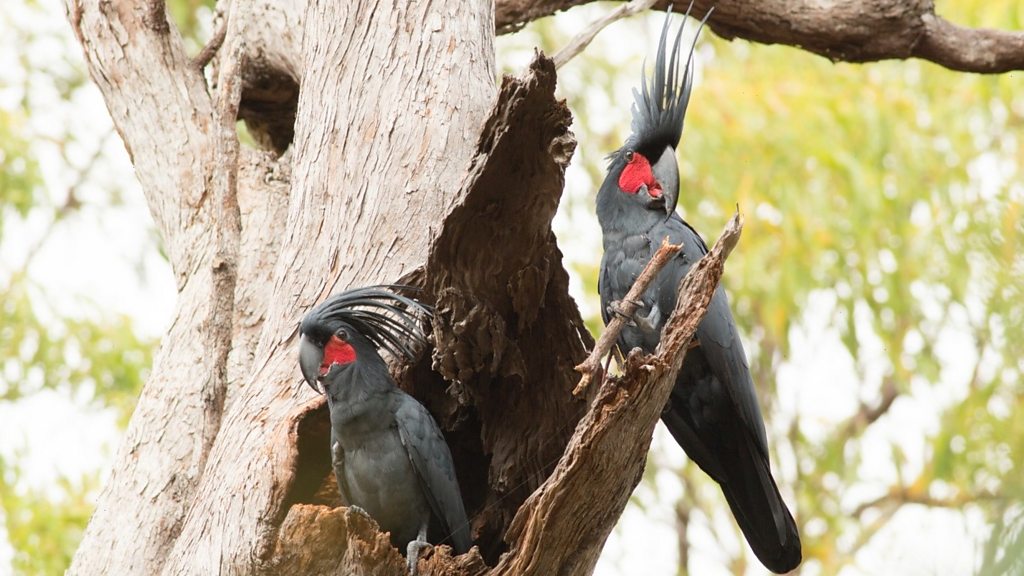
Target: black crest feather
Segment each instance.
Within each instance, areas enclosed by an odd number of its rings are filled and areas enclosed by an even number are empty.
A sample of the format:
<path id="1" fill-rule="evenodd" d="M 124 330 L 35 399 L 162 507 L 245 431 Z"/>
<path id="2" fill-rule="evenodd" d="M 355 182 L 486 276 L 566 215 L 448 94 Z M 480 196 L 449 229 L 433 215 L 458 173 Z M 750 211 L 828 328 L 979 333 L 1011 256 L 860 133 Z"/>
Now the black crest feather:
<path id="1" fill-rule="evenodd" d="M 692 1 L 684 16 L 684 21 L 676 34 L 670 52 L 668 48 L 669 31 L 671 22 L 671 7 L 667 12 L 661 35 L 653 75 L 648 86 L 645 65 L 641 78 L 641 91 L 633 90 L 635 102 L 632 108 L 632 133 L 626 143 L 625 149 L 634 150 L 662 149 L 666 146 L 677 147 L 681 137 L 685 115 L 691 92 L 693 77 L 693 54 L 699 35 L 713 8 L 703 18 L 691 44 L 685 64 L 680 72 L 682 61 L 680 55 L 681 41 L 686 19 L 689 15 L 693 6 Z"/>
<path id="2" fill-rule="evenodd" d="M 302 321 L 300 329 L 303 334 L 307 334 L 319 327 L 332 331 L 341 323 L 349 325 L 379 348 L 383 348 L 394 355 L 414 358 L 417 350 L 426 345 L 426 336 L 423 329 L 423 320 L 432 316 L 432 308 L 412 297 L 403 295 L 398 291 L 417 291 L 414 287 L 398 285 L 378 285 L 349 290 L 332 296 L 308 312 Z"/>

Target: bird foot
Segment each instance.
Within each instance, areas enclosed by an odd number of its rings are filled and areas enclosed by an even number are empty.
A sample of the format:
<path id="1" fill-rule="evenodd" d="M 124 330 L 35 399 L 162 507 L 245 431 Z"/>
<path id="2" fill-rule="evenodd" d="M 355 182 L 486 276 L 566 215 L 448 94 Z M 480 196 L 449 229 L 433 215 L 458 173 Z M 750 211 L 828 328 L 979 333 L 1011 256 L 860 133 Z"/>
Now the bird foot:
<path id="1" fill-rule="evenodd" d="M 700 342 L 695 336 L 694 339 L 693 337 L 688 345 L 687 350 L 687 351 L 691 350 L 700 346 Z"/>
<path id="2" fill-rule="evenodd" d="M 418 540 L 413 540 L 408 543 L 406 556 L 409 573 L 409 576 L 417 576 L 418 568 L 418 563 L 420 555 L 424 549 L 432 549 L 434 546 L 427 542 Z"/>
<path id="3" fill-rule="evenodd" d="M 624 300 L 622 301 L 613 301 L 609 304 L 608 309 L 609 313 L 622 317 L 630 327 L 635 327 L 648 332 L 657 332 L 660 318 L 660 309 L 656 304 L 652 305 L 650 310 L 646 316 L 641 315 L 640 312 L 644 306 L 643 302 L 632 300 Z M 626 314 L 623 310 L 623 302 L 628 302 L 636 306 L 636 311 L 632 314 Z"/>
<path id="4" fill-rule="evenodd" d="M 653 332 L 660 332 L 658 326 L 658 322 L 660 319 L 660 308 L 655 304 L 651 309 L 647 316 L 639 316 L 638 313 L 634 319 L 635 324 L 644 331 Z"/>
<path id="5" fill-rule="evenodd" d="M 348 505 L 348 510 L 353 513 L 364 517 L 364 518 L 372 520 L 372 516 L 364 509 L 356 505 Z"/>
<path id="6" fill-rule="evenodd" d="M 615 300 L 609 303 L 606 310 L 611 314 L 621 317 L 630 326 L 636 326 L 637 313 L 629 314 L 623 310 L 623 304 L 628 303 L 633 304 L 638 309 L 644 306 L 642 302 L 634 300 L 627 300 Z"/>

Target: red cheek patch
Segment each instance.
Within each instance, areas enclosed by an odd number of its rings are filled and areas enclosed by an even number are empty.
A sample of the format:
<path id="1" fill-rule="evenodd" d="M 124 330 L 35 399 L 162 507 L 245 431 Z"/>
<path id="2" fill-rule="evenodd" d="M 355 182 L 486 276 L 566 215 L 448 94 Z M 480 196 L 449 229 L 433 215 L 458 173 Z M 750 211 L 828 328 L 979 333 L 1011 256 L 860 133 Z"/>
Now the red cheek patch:
<path id="1" fill-rule="evenodd" d="M 325 376 L 334 364 L 345 365 L 356 361 L 356 353 L 353 347 L 347 342 L 342 341 L 336 336 L 332 336 L 325 346 L 324 351 L 323 360 L 319 372 L 319 376 Z"/>
<path id="2" fill-rule="evenodd" d="M 654 177 L 649 161 L 641 154 L 634 152 L 621 174 L 618 182 L 620 189 L 629 194 L 636 194 L 643 185 L 647 186 L 650 196 L 656 198 L 662 195 L 662 191 L 661 186 Z"/>

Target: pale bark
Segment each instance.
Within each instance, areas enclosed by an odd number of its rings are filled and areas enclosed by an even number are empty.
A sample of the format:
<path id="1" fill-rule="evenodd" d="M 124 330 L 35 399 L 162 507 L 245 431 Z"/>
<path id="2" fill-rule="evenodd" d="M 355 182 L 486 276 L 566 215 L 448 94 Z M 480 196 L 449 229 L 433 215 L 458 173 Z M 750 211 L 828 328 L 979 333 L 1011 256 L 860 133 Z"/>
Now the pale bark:
<path id="1" fill-rule="evenodd" d="M 416 283 L 437 306 L 431 356 L 397 369 L 400 383 L 428 405 L 451 445 L 479 550 L 452 560 L 442 548 L 422 563 L 426 574 L 481 574 L 500 560 L 500 573 L 588 573 L 638 477 L 668 371 L 655 367 L 662 381 L 650 390 L 636 378 L 602 390 L 596 409 L 572 437 L 588 403 L 572 396 L 576 366 L 592 343 L 567 292 L 568 280 L 550 227 L 574 145 L 567 108 L 555 99 L 552 62 L 540 58 L 519 78 L 495 87 L 493 6 L 488 2 L 450 3 L 383 0 L 367 10 L 350 3 L 233 0 L 209 86 L 200 68 L 216 45 L 192 61 L 159 0 L 66 0 L 70 21 L 131 157 L 179 284 L 177 308 L 70 573 L 74 574 L 403 573 L 402 559 L 373 525 L 332 505 L 324 402 L 300 384 L 294 355 L 299 317 L 331 292 L 380 281 Z M 284 156 L 240 149 L 234 131 L 236 111 L 262 140 Z M 610 447 L 625 453 L 606 461 Z M 626 401 L 628 390 L 643 402 Z"/>
<path id="2" fill-rule="evenodd" d="M 104 94 L 113 119 L 132 156 L 150 207 L 167 247 L 180 290 L 175 319 L 163 345 L 72 569 L 72 574 L 167 574 L 251 570 L 269 556 L 295 465 L 295 445 L 287 437 L 302 404 L 310 402 L 310 391 L 295 387 L 294 324 L 304 309 L 331 291 L 353 284 L 398 280 L 424 263 L 439 222 L 456 200 L 484 118 L 494 99 L 493 14 L 487 2 L 468 9 L 433 4 L 410 10 L 402 1 L 372 13 L 311 4 L 304 21 L 324 23 L 306 30 L 303 63 L 309 88 L 300 102 L 287 208 L 281 211 L 280 185 L 259 181 L 243 169 L 237 206 L 233 206 L 233 145 L 217 129 L 232 97 L 216 110 L 201 74 L 192 65 L 160 2 L 68 0 L 69 18 L 84 48 L 91 73 Z M 211 334 L 219 334 L 228 325 L 233 369 L 223 378 L 225 357 L 217 352 Z M 239 240 L 225 234 L 217 217 L 239 210 L 244 228 Z M 241 166 L 285 174 L 274 162 L 246 157 Z M 243 19 L 250 12 L 241 0 L 231 9 Z M 227 264 L 238 281 L 217 280 Z M 227 45 L 243 41 L 228 30 Z M 224 287 L 235 293 L 225 306 Z M 230 70 L 218 83 L 231 82 Z"/>
<path id="3" fill-rule="evenodd" d="M 82 3 L 73 0 L 68 3 L 68 17 L 83 47 L 92 77 L 106 97 L 107 106 L 131 156 L 178 282 L 179 296 L 174 321 L 154 361 L 153 372 L 142 395 L 85 538 L 90 553 L 79 553 L 76 569 L 83 573 L 103 573 L 114 558 L 124 574 L 156 573 L 180 527 L 209 455 L 203 450 L 202 429 L 207 415 L 202 394 L 215 369 L 208 361 L 202 331 L 212 317 L 212 233 L 209 197 L 213 166 L 206 161 L 213 153 L 213 105 L 201 75 L 191 66 L 177 31 L 167 25 L 162 4 Z M 131 514 L 135 535 L 126 534 L 125 513 Z"/>

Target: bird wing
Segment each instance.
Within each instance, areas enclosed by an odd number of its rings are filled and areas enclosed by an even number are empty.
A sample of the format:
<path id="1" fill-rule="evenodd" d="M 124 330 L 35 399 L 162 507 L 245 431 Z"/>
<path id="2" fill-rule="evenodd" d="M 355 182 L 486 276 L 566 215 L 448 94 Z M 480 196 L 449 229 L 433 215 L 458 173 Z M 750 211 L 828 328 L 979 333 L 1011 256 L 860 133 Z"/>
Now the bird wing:
<path id="1" fill-rule="evenodd" d="M 695 335 L 712 372 L 724 385 L 740 418 L 744 422 L 765 458 L 768 454 L 766 432 L 744 350 L 735 323 L 725 291 L 720 285 L 714 293 L 705 317 L 699 325 Z M 693 264 L 709 251 L 707 245 L 697 232 L 677 215 L 673 214 L 665 225 L 673 242 L 683 242 L 683 249 L 677 258 L 682 263 L 673 274 L 664 274 L 660 288 L 660 305 L 667 318 L 676 303 L 678 283 Z"/>
<path id="2" fill-rule="evenodd" d="M 469 527 L 449 448 L 436 423 L 424 406 L 406 394 L 402 393 L 396 414 L 400 437 L 415 471 L 421 487 L 434 515 L 440 522 L 445 533 L 442 541 L 447 540 L 458 553 L 465 553 L 471 545 Z"/>
<path id="3" fill-rule="evenodd" d="M 603 323 L 606 327 L 610 321 L 610 315 L 607 308 L 612 299 L 609 292 L 610 288 L 608 285 L 609 281 L 607 277 L 610 273 L 607 262 L 608 258 L 608 253 L 606 250 L 602 256 L 598 278 L 598 284 L 597 288 L 600 299 L 600 312 Z"/>
<path id="4" fill-rule="evenodd" d="M 713 373 L 723 382 L 740 417 L 754 438 L 764 458 L 768 459 L 768 451 L 766 433 L 754 386 L 741 340 L 740 340 L 724 289 L 718 287 L 709 306 L 707 314 L 697 329 L 696 336 L 706 359 Z"/>
<path id="5" fill-rule="evenodd" d="M 333 428 L 332 428 L 330 440 L 331 444 L 331 456 L 332 464 L 338 487 L 341 498 L 345 506 L 350 506 L 352 502 L 346 479 L 345 470 L 345 456 L 339 440 L 335 435 Z"/>
<path id="6" fill-rule="evenodd" d="M 613 319 L 608 309 L 612 302 L 625 298 L 629 291 L 648 263 L 653 253 L 650 240 L 642 234 L 626 237 L 620 247 L 605 251 L 599 275 L 598 286 L 601 302 L 602 319 L 606 325 Z M 637 346 L 650 353 L 657 344 L 660 333 L 660 323 L 656 330 L 627 325 L 622 331 L 616 344 L 624 356 Z M 636 312 L 637 317 L 648 318 L 658 303 L 656 299 L 656 292 L 650 289 L 640 297 L 640 305 Z M 653 319 L 662 322 L 660 318 Z"/>

